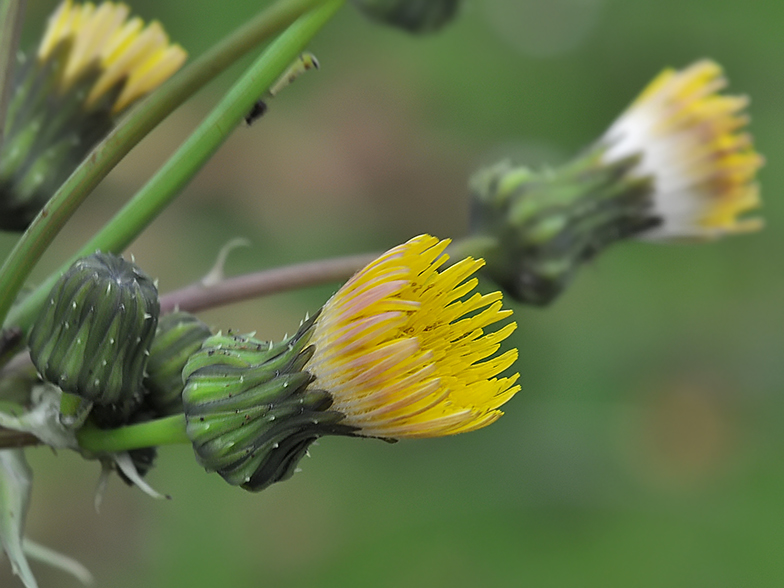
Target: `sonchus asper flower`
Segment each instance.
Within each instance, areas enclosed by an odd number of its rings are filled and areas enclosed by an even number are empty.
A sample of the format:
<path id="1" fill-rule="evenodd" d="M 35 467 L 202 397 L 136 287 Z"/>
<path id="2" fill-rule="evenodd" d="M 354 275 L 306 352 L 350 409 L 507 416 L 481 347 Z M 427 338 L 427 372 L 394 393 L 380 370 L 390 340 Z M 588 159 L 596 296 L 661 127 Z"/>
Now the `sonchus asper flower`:
<path id="1" fill-rule="evenodd" d="M 170 44 L 166 33 L 158 21 L 146 24 L 138 17 L 130 18 L 127 5 L 105 2 L 97 6 L 91 3 L 78 4 L 65 0 L 52 15 L 35 54 L 22 56 L 15 87 L 8 108 L 4 141 L 0 156 L 0 230 L 23 230 L 60 185 L 98 142 L 106 136 L 114 124 L 114 119 L 136 101 L 168 79 L 184 62 L 186 54 L 180 46 Z"/>
<path id="2" fill-rule="evenodd" d="M 506 322 L 512 311 L 502 309 L 502 295 L 473 293 L 478 281 L 473 275 L 484 263 L 470 257 L 444 269 L 448 256 L 443 253 L 448 243 L 425 234 L 392 249 L 360 271 L 331 298 L 316 316 L 305 321 L 294 336 L 274 345 L 247 337 L 219 335 L 208 339 L 182 370 L 186 383 L 183 395 L 188 434 L 201 464 L 208 470 L 219 472 L 228 482 L 254 491 L 289 477 L 313 440 L 325 435 L 364 436 L 389 440 L 434 437 L 473 431 L 492 423 L 502 415 L 500 408 L 519 390 L 518 374 L 500 377 L 517 359 L 516 348 L 499 354 L 501 343 L 516 329 L 515 322 Z"/>
<path id="3" fill-rule="evenodd" d="M 634 175 L 653 178 L 652 216 L 661 222 L 639 236 L 649 239 L 701 239 L 759 230 L 763 226 L 759 218 L 745 219 L 740 215 L 761 206 L 755 177 L 764 160 L 754 149 L 750 135 L 742 131 L 749 119 L 744 112 L 749 100 L 744 96 L 729 96 L 717 94 L 727 83 L 720 66 L 713 61 L 699 61 L 682 71 L 666 69 L 655 79 L 607 131 L 600 141 L 605 148 L 603 159 L 609 163 L 640 154 L 639 160 L 632 171 Z"/>
<path id="4" fill-rule="evenodd" d="M 718 65 L 709 61 L 700 61 L 683 70 L 664 70 L 643 92 L 596 143 L 572 161 L 556 169 L 536 172 L 504 162 L 479 171 L 471 180 L 473 233 L 495 243 L 486 253 L 489 274 L 520 301 L 541 305 L 550 303 L 565 289 L 581 264 L 615 241 L 631 237 L 657 241 L 702 240 L 760 229 L 761 220 L 740 218 L 742 214 L 759 206 L 758 187 L 754 178 L 763 161 L 744 130 L 746 97 L 728 96 L 717 93 L 727 84 Z"/>

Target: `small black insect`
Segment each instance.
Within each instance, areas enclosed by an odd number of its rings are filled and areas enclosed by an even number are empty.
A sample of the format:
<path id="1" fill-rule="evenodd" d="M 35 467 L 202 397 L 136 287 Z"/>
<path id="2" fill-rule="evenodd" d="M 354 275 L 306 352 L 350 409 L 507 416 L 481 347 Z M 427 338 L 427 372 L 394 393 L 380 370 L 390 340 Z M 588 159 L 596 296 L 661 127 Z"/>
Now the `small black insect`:
<path id="1" fill-rule="evenodd" d="M 245 121 L 248 126 L 252 125 L 255 120 L 256 120 L 265 114 L 268 108 L 268 107 L 265 101 L 259 98 L 255 103 L 251 109 L 245 117 Z"/>

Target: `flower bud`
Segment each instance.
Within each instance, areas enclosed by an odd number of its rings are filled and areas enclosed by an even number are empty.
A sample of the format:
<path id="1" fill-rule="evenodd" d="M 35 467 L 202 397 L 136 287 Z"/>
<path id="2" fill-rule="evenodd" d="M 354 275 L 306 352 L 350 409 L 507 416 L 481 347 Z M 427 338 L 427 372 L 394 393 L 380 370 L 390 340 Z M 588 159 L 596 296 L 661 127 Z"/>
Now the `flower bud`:
<path id="1" fill-rule="evenodd" d="M 183 371 L 186 384 L 182 395 L 187 425 L 186 429 L 199 462 L 209 471 L 216 471 L 229 483 L 251 491 L 259 491 L 273 483 L 291 477 L 297 464 L 313 441 L 324 434 L 351 434 L 353 428 L 340 424 L 343 414 L 329 410 L 333 400 L 327 391 L 308 387 L 314 378 L 302 368 L 314 351 L 308 346 L 313 324 L 312 319 L 305 322 L 295 335 L 276 344 L 244 336 L 218 334 L 207 339 L 200 350 L 191 356 Z"/>
<path id="2" fill-rule="evenodd" d="M 146 376 L 144 383 L 148 392 L 147 400 L 151 406 L 155 408 L 159 417 L 183 412 L 183 408 L 181 395 L 184 387 L 182 371 L 190 356 L 201 348 L 202 344 L 211 334 L 209 327 L 190 313 L 178 311 L 161 317 L 158 323 L 157 330 L 151 346 Z"/>
<path id="3" fill-rule="evenodd" d="M 258 491 L 277 481 L 289 478 L 310 444 L 323 434 L 379 438 L 387 441 L 444 436 L 473 431 L 493 423 L 503 414 L 500 408 L 520 390 L 517 373 L 499 377 L 518 359 L 516 348 L 498 354 L 502 343 L 517 328 L 515 323 L 506 321 L 513 312 L 503 308 L 500 291 L 484 295 L 472 291 L 479 281 L 472 276 L 484 263 L 468 257 L 440 271 L 449 258 L 444 252 L 449 242 L 424 234 L 386 252 L 357 273 L 327 302 L 317 316 L 305 321 L 294 336 L 274 345 L 247 337 L 217 335 L 206 340 L 200 351 L 192 355 L 183 372 L 186 383 L 183 398 L 188 433 L 199 461 L 210 471 L 217 471 L 232 484 Z"/>
<path id="4" fill-rule="evenodd" d="M 392 26 L 404 29 L 412 33 L 424 33 L 433 32 L 439 29 L 454 18 L 460 5 L 460 0 L 354 0 L 354 3 L 360 11 L 373 20 Z"/>
<path id="5" fill-rule="evenodd" d="M 546 305 L 553 301 L 569 284 L 581 264 L 596 255 L 611 243 L 656 225 L 658 221 L 649 214 L 652 189 L 650 181 L 626 176 L 635 163 L 633 158 L 607 165 L 600 161 L 598 152 L 590 152 L 577 160 L 559 169 L 534 172 L 524 168 L 516 168 L 505 162 L 480 170 L 471 180 L 472 208 L 472 227 L 475 234 L 495 237 L 497 246 L 485 254 L 488 274 L 516 299 L 529 304 Z"/>
<path id="6" fill-rule="evenodd" d="M 141 396 L 142 382 L 151 343 L 157 325 L 159 306 L 157 289 L 152 280 L 134 264 L 114 255 L 99 252 L 76 261 L 57 282 L 30 333 L 29 342 L 31 358 L 43 379 L 58 386 L 64 391 L 99 405 L 111 405 L 121 412 L 125 412 L 126 406 L 135 404 Z"/>

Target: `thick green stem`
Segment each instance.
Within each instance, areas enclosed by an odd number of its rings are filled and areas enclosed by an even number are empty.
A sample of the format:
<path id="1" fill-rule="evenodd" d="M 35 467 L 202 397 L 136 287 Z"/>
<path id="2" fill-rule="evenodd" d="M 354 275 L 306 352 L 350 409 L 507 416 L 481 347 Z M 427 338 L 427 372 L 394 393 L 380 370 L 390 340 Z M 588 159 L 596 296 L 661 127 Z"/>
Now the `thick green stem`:
<path id="1" fill-rule="evenodd" d="M 185 68 L 131 111 L 64 183 L 45 206 L 16 245 L 0 270 L 0 325 L 33 268 L 59 232 L 79 206 L 97 185 L 134 146 L 167 116 L 187 99 L 247 52 L 283 29 L 308 10 L 324 2 L 324 0 L 282 0 L 268 8 Z"/>
<path id="2" fill-rule="evenodd" d="M 14 81 L 14 69 L 24 12 L 24 0 L 0 0 L 0 147 L 3 141 L 7 109 Z"/>
<path id="3" fill-rule="evenodd" d="M 191 443 L 186 433 L 186 423 L 184 414 L 179 414 L 168 417 L 112 429 L 101 429 L 88 425 L 81 428 L 77 433 L 77 439 L 81 448 L 92 453 L 111 453 L 156 446 L 184 443 Z"/>
<path id="4" fill-rule="evenodd" d="M 91 254 L 97 250 L 121 253 L 178 194 L 237 126 L 258 98 L 268 89 L 342 5 L 345 0 L 330 0 L 323 5 L 305 14 L 271 44 L 181 147 L 123 209 L 70 260 L 26 298 L 9 316 L 6 323 L 28 329 L 54 283 L 76 258 Z"/>

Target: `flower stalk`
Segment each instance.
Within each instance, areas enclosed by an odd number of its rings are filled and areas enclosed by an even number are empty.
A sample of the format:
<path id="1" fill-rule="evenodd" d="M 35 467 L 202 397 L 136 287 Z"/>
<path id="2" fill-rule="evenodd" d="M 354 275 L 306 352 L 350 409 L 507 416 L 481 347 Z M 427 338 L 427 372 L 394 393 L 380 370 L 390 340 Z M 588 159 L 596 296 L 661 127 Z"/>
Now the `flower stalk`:
<path id="1" fill-rule="evenodd" d="M 186 432 L 185 414 L 178 414 L 167 417 L 111 429 L 100 429 L 88 423 L 78 431 L 76 436 L 80 446 L 84 450 L 96 454 L 117 452 L 150 447 L 190 442 Z"/>
<path id="2" fill-rule="evenodd" d="M 374 253 L 339 257 L 269 269 L 224 279 L 205 286 L 201 281 L 161 296 L 161 311 L 165 313 L 178 309 L 190 312 L 195 312 L 253 298 L 310 286 L 339 281 L 347 279 L 378 255 Z"/>

